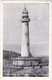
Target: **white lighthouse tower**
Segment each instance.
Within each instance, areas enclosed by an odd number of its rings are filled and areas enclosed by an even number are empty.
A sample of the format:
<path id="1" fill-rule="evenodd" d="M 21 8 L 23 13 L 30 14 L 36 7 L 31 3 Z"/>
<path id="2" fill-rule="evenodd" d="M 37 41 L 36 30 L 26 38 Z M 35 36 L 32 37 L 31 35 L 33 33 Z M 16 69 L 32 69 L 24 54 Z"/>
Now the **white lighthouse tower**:
<path id="1" fill-rule="evenodd" d="M 22 21 L 21 19 L 22 23 L 22 38 L 21 51 L 21 57 L 29 57 L 30 53 L 30 49 L 29 40 L 29 24 L 30 18 L 29 20 L 28 12 L 25 6 L 24 9 L 22 13 Z"/>
<path id="2" fill-rule="evenodd" d="M 21 19 L 22 25 L 22 37 L 21 50 L 21 56 L 20 56 L 11 60 L 13 60 L 13 65 L 17 65 L 19 68 L 25 68 L 27 71 L 28 72 L 29 67 L 32 68 L 34 68 L 34 65 L 38 65 L 38 59 L 32 56 L 31 52 L 30 54 L 30 49 L 29 36 L 29 23 L 30 19 L 28 13 L 28 11 L 25 6 L 24 9 L 22 13 L 22 21 Z M 25 73 L 24 70 L 23 72 Z"/>

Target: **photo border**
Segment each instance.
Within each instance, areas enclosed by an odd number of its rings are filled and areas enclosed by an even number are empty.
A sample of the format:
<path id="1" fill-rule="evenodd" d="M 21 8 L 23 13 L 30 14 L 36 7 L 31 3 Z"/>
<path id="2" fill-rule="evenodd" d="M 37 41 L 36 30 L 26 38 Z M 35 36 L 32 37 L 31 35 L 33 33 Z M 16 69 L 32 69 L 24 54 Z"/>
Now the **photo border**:
<path id="1" fill-rule="evenodd" d="M 1 37 L 0 45 L 1 43 L 0 48 L 1 49 L 0 52 L 1 54 L 0 58 L 0 62 L 1 66 L 0 69 L 1 75 L 0 73 L 0 78 L 7 79 L 14 79 L 12 80 L 17 79 L 21 79 L 19 80 L 23 79 L 21 80 L 28 79 L 26 80 L 30 79 L 33 80 L 33 79 L 37 80 L 35 79 L 40 80 L 50 80 L 51 72 L 51 2 L 49 1 L 2 1 L 1 3 L 2 7 L 1 5 L 2 9 L 2 13 L 1 26 L 1 35 L 0 39 Z M 4 77 L 2 76 L 3 70 L 3 3 L 21 3 L 19 4 L 26 3 L 49 3 L 50 7 L 49 8 L 49 16 L 50 14 L 49 21 L 49 77 Z"/>

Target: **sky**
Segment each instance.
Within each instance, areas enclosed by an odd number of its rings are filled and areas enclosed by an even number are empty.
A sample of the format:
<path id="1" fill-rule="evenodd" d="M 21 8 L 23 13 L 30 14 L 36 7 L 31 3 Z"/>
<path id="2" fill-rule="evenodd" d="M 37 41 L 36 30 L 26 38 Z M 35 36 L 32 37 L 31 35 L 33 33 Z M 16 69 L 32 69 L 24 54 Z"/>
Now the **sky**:
<path id="1" fill-rule="evenodd" d="M 49 4 L 47 3 L 48 4 L 42 3 L 37 3 L 35 4 L 26 4 L 26 7 L 29 13 L 30 20 L 29 27 L 29 34 L 30 36 L 29 35 L 30 40 L 30 44 L 48 44 L 49 38 Z M 22 24 L 21 20 L 22 16 L 22 12 L 24 8 L 24 4 L 14 3 L 16 4 L 12 3 L 7 3 L 9 4 L 5 3 L 4 2 L 3 8 L 4 12 L 3 10 L 3 21 L 4 25 L 3 23 L 4 27 L 3 29 L 4 39 L 3 37 L 4 41 L 4 44 L 21 44 L 22 29 Z"/>
<path id="2" fill-rule="evenodd" d="M 27 4 L 26 2 L 26 7 L 29 13 L 30 22 L 29 23 L 29 31 L 30 45 L 30 51 L 35 57 L 35 55 L 37 56 L 44 55 L 42 56 L 47 55 L 49 54 L 49 44 L 48 46 L 49 42 L 49 4 L 47 3 L 37 3 L 33 4 L 35 3 L 28 4 L 30 3 Z M 4 46 L 3 44 L 5 50 L 11 50 L 16 52 L 20 52 L 18 53 L 22 52 L 20 51 L 21 49 L 19 45 L 21 45 L 21 42 L 22 38 L 21 40 L 22 36 L 22 24 L 21 20 L 22 16 L 22 12 L 24 8 L 24 4 L 20 3 L 21 4 L 17 3 L 4 3 L 3 6 L 3 42 Z"/>

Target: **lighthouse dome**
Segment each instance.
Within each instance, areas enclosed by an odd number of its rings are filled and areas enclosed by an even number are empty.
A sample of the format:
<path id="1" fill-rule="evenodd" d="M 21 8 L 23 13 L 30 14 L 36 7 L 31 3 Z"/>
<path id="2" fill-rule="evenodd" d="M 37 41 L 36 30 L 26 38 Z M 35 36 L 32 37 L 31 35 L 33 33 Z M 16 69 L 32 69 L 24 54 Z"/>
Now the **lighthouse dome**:
<path id="1" fill-rule="evenodd" d="M 25 6 L 22 13 L 22 22 L 26 22 L 30 21 L 28 14 L 28 11 Z"/>
<path id="2" fill-rule="evenodd" d="M 22 13 L 24 14 L 28 14 L 28 11 L 25 7 Z"/>

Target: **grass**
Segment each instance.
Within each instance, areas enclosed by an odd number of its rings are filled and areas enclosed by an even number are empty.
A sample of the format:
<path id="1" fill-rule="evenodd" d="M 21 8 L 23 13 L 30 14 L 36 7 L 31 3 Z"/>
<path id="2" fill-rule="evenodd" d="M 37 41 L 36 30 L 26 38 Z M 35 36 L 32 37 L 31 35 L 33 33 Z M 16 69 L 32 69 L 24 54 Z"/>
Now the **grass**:
<path id="1" fill-rule="evenodd" d="M 13 69 L 11 68 L 11 70 L 9 68 L 7 68 L 9 72 L 9 70 L 11 71 L 8 74 L 7 71 L 6 72 L 7 75 L 4 75 L 4 76 L 15 76 L 15 77 L 48 77 L 49 72 L 48 72 L 48 66 L 44 66 L 43 68 L 35 67 L 35 68 L 29 67 L 30 68 L 18 69 L 18 68 L 13 68 Z M 6 69 L 5 69 L 6 70 Z M 10 75 L 9 75 L 10 74 Z"/>

